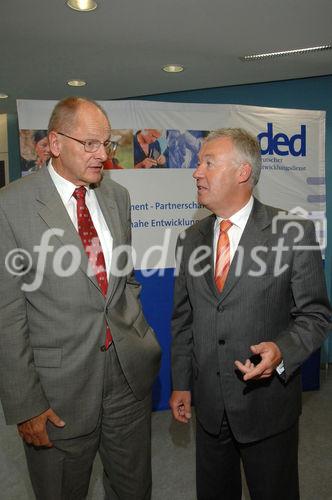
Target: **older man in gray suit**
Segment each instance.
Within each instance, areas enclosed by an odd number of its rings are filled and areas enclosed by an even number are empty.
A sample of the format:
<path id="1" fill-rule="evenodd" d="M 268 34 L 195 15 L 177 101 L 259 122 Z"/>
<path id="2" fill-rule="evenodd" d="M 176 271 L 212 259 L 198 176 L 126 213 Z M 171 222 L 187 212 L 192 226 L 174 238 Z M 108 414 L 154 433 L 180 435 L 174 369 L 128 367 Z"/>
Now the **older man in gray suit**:
<path id="1" fill-rule="evenodd" d="M 262 204 L 251 195 L 258 180 L 261 166 L 260 149 L 257 140 L 243 129 L 222 129 L 210 134 L 201 148 L 199 163 L 193 175 L 197 183 L 198 201 L 214 213 L 187 230 L 179 242 L 179 273 L 176 280 L 172 354 L 174 391 L 170 402 L 174 417 L 181 422 L 188 422 L 191 416 L 191 394 L 193 390 L 197 421 L 197 500 L 241 500 L 240 459 L 243 465 L 252 500 L 295 500 L 299 498 L 297 460 L 298 438 L 298 419 L 301 409 L 301 389 L 300 366 L 307 357 L 320 346 L 325 337 L 331 313 L 324 281 L 321 254 L 316 242 L 313 224 L 303 219 L 292 220 L 288 214 Z"/>
<path id="2" fill-rule="evenodd" d="M 124 188 L 111 180 L 101 179 L 110 139 L 110 125 L 105 112 L 93 101 L 76 97 L 64 99 L 57 104 L 50 119 L 48 134 L 52 159 L 48 166 L 2 190 L 0 196 L 1 257 L 0 284 L 0 360 L 1 366 L 0 393 L 7 424 L 18 424 L 18 430 L 24 442 L 30 475 L 37 500 L 82 499 L 86 497 L 93 460 L 98 449 L 104 466 L 104 483 L 107 500 L 148 500 L 151 494 L 150 434 L 151 402 L 151 387 L 159 369 L 160 349 L 154 333 L 144 318 L 139 299 L 140 287 L 134 278 L 130 255 L 131 233 L 129 196 Z"/>

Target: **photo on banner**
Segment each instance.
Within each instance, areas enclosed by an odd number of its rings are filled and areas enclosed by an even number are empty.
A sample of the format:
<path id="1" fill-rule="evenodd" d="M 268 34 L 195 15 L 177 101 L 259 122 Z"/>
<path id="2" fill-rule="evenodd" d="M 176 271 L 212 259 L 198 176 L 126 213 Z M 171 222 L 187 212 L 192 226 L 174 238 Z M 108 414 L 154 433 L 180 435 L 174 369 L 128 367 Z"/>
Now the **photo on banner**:
<path id="1" fill-rule="evenodd" d="M 136 169 L 167 168 L 168 166 L 164 152 L 165 152 L 165 131 L 161 129 L 143 128 L 135 131 L 133 140 L 134 156 L 134 168 Z"/>
<path id="2" fill-rule="evenodd" d="M 133 158 L 133 131 L 130 129 L 112 129 L 111 134 L 111 145 L 108 151 L 108 157 L 104 164 L 104 170 L 118 170 L 129 169 L 133 168 L 134 159 Z"/>
<path id="3" fill-rule="evenodd" d="M 167 130 L 167 149 L 165 153 L 169 167 L 170 168 L 188 168 L 195 169 L 198 163 L 198 155 L 202 145 L 204 138 L 208 135 L 209 131 L 195 130 L 187 130 L 183 131 L 177 130 Z"/>
<path id="4" fill-rule="evenodd" d="M 47 134 L 47 130 L 20 130 L 20 151 L 21 171 L 22 177 L 38 170 L 45 165 L 50 158 L 50 152 Z"/>
<path id="5" fill-rule="evenodd" d="M 204 139 L 208 134 L 208 130 L 179 130 L 173 129 L 169 130 L 144 128 L 139 130 L 125 129 L 112 129 L 111 136 L 111 145 L 108 151 L 108 157 L 104 164 L 104 170 L 116 170 L 144 168 L 186 168 L 195 169 L 198 162 L 198 155 Z M 47 138 L 47 130 L 26 130 L 20 129 L 21 175 L 24 176 L 37 171 L 49 161 L 51 155 Z"/>

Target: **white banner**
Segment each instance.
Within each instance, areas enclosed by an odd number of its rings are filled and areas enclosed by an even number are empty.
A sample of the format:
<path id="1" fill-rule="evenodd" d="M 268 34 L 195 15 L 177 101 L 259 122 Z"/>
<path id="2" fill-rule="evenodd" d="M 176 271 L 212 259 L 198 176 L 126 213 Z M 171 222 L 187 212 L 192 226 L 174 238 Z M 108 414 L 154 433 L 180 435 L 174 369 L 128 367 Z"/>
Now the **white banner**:
<path id="1" fill-rule="evenodd" d="M 174 248 L 178 233 L 209 213 L 197 204 L 195 184 L 192 176 L 201 142 L 209 131 L 224 127 L 242 127 L 256 135 L 260 141 L 262 153 L 262 173 L 255 194 L 262 202 L 288 210 L 297 209 L 297 212 L 316 221 L 317 234 L 323 249 L 325 244 L 325 111 L 280 109 L 235 105 L 167 103 L 144 101 L 105 101 L 100 103 L 108 114 L 114 131 L 114 142 L 118 144 L 117 151 L 113 151 L 106 174 L 129 189 L 132 202 L 133 243 L 136 253 L 135 268 L 140 269 L 160 269 L 174 266 Z M 56 101 L 35 101 L 21 100 L 17 102 L 21 141 L 22 174 L 39 169 L 36 140 L 43 139 L 41 134 L 36 133 L 47 129 L 48 121 Z M 141 152 L 140 138 L 142 134 L 149 138 L 148 152 Z"/>

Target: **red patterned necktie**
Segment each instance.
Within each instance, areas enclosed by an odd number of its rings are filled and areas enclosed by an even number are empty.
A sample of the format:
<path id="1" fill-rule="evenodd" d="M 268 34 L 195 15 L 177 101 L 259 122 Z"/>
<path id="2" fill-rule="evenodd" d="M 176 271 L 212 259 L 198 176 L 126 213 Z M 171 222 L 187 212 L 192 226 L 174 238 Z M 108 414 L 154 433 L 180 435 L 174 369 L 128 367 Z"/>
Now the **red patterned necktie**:
<path id="1" fill-rule="evenodd" d="M 217 288 L 220 293 L 223 289 L 227 276 L 230 266 L 230 245 L 229 238 L 227 233 L 231 226 L 232 226 L 232 222 L 228 220 L 223 220 L 220 224 L 220 231 L 217 246 L 216 260 L 215 269 L 215 281 Z"/>
<path id="2" fill-rule="evenodd" d="M 89 259 L 89 264 L 93 273 L 96 278 L 101 291 L 105 297 L 107 293 L 108 283 L 105 260 L 100 241 L 89 211 L 85 203 L 86 189 L 83 185 L 80 187 L 75 189 L 73 195 L 77 202 L 77 213 L 78 231 L 84 247 Z M 106 328 L 105 349 L 106 351 L 112 342 L 112 337 L 110 329 L 107 324 Z"/>

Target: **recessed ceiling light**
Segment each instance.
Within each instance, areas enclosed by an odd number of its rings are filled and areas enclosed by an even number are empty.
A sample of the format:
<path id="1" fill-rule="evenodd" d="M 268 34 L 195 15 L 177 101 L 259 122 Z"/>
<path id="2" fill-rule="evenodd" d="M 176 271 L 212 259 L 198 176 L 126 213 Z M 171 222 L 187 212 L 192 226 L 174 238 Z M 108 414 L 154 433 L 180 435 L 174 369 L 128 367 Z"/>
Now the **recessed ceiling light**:
<path id="1" fill-rule="evenodd" d="M 86 12 L 94 10 L 97 8 L 97 3 L 93 0 L 67 0 L 67 5 L 72 9 L 78 11 Z"/>
<path id="2" fill-rule="evenodd" d="M 303 55 L 332 49 L 332 45 L 323 45 L 321 46 L 311 47 L 299 49 L 266 53 L 248 55 L 240 57 L 241 60 L 246 62 L 249 61 L 264 60 L 264 59 L 281 57 L 285 56 L 294 55 Z"/>
<path id="3" fill-rule="evenodd" d="M 6 93 L 0 93 L 0 99 L 5 99 L 9 97 Z"/>
<path id="4" fill-rule="evenodd" d="M 78 79 L 73 79 L 68 81 L 67 80 L 67 85 L 74 87 L 82 87 L 86 85 L 87 84 L 86 81 Z"/>
<path id="5" fill-rule="evenodd" d="M 165 65 L 162 69 L 164 69 L 162 70 L 168 73 L 178 73 L 183 71 L 184 69 L 184 67 L 182 65 L 178 64 L 167 64 L 169 65 Z"/>

